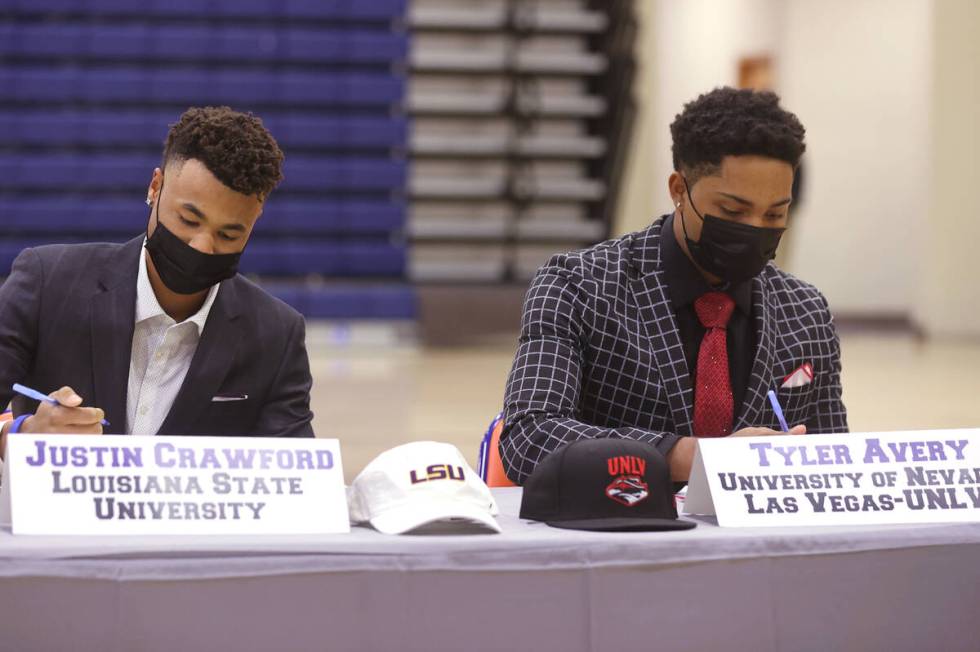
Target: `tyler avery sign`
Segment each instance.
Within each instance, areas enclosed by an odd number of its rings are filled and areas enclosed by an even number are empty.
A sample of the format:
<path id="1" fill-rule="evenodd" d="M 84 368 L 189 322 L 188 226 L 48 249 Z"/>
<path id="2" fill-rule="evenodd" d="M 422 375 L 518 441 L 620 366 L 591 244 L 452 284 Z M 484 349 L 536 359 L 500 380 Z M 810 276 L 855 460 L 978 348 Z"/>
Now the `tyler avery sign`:
<path id="1" fill-rule="evenodd" d="M 797 525 L 971 521 L 980 521 L 980 430 L 954 430 L 860 434 L 733 438 L 700 441 L 685 505 L 686 513 L 716 514 L 720 525 Z"/>

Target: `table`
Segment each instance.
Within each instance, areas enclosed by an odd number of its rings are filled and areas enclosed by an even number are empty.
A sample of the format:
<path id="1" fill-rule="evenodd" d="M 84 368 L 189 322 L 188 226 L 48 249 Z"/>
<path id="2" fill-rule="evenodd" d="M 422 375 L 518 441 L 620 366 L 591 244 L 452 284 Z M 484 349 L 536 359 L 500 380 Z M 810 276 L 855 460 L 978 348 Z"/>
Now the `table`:
<path id="1" fill-rule="evenodd" d="M 0 650 L 59 649 L 114 651 L 145 650 L 654 650 L 980 650 L 980 524 L 868 527 L 725 529 L 702 517 L 694 530 L 676 532 L 600 533 L 560 530 L 518 519 L 520 489 L 496 489 L 503 534 L 387 536 L 359 526 L 349 535 L 286 537 L 16 537 L 0 531 Z"/>

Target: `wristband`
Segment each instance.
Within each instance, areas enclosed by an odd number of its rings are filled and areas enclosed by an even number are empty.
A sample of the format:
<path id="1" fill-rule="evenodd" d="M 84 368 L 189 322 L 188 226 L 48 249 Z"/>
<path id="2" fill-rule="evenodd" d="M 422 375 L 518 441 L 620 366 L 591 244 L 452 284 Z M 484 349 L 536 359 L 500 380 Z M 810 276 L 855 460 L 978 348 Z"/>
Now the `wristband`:
<path id="1" fill-rule="evenodd" d="M 32 415 L 28 414 L 25 414 L 18 417 L 11 422 L 11 425 L 8 431 L 8 434 L 18 433 L 24 421 Z"/>

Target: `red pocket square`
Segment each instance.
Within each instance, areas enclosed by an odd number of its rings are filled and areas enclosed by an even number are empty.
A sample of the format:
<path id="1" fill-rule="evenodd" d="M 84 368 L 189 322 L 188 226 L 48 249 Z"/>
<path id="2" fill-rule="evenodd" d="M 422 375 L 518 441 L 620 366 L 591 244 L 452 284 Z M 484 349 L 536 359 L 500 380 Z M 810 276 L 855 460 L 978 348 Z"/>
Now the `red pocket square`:
<path id="1" fill-rule="evenodd" d="M 786 389 L 801 387 L 806 385 L 813 381 L 814 374 L 811 362 L 806 362 L 784 378 L 781 388 Z"/>

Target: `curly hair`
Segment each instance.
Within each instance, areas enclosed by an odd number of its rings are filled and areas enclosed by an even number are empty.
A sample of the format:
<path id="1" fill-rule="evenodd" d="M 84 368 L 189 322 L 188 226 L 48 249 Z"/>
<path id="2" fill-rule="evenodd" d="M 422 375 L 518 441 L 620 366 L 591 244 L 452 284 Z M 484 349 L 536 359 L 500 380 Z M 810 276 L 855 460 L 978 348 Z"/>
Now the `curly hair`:
<path id="1" fill-rule="evenodd" d="M 191 107 L 181 115 L 178 121 L 170 126 L 163 153 L 163 166 L 175 161 L 198 160 L 222 183 L 237 192 L 264 200 L 283 178 L 282 167 L 284 156 L 277 143 L 259 118 L 250 113 L 237 112 L 226 106 L 214 107 Z"/>
<path id="2" fill-rule="evenodd" d="M 767 91 L 740 90 L 722 86 L 704 94 L 685 105 L 670 127 L 673 140 L 672 148 L 674 169 L 685 173 L 690 184 L 705 175 L 717 173 L 724 156 L 756 155 L 784 161 L 796 168 L 805 149 L 804 137 L 805 129 L 796 116 L 779 106 L 779 98 L 775 93 Z"/>

